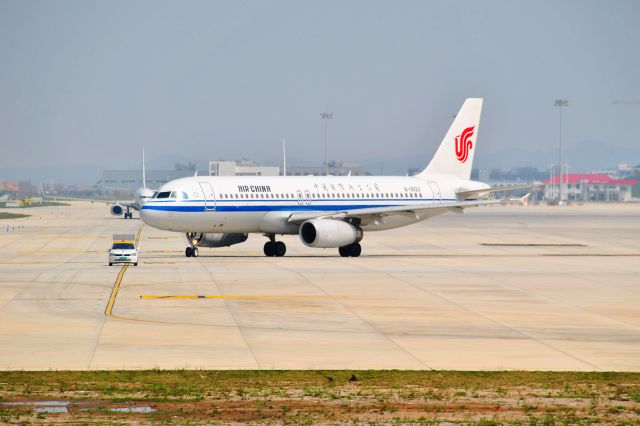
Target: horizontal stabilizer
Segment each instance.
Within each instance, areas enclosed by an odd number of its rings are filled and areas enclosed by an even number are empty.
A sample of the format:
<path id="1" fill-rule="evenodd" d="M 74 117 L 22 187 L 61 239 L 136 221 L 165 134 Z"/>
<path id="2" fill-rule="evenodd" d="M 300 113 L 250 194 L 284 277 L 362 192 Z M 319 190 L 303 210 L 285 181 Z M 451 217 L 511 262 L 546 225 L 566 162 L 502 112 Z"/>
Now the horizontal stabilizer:
<path id="1" fill-rule="evenodd" d="M 539 187 L 541 185 L 533 184 L 529 184 L 525 185 L 521 185 L 505 186 L 486 188 L 477 190 L 473 190 L 456 192 L 456 195 L 459 200 L 463 200 L 471 198 L 480 198 L 485 196 L 491 193 L 497 192 L 501 192 L 513 190 L 527 189 L 531 189 Z"/>

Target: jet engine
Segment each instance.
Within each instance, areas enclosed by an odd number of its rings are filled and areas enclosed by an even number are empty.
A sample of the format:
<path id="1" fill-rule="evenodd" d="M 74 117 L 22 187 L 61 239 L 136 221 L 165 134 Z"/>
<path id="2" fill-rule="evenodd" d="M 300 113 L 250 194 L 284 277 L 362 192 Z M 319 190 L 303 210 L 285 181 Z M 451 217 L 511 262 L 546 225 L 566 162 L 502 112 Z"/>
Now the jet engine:
<path id="1" fill-rule="evenodd" d="M 207 247 L 211 248 L 220 247 L 227 247 L 232 245 L 241 243 L 247 240 L 249 234 L 241 233 L 193 233 L 187 234 L 187 238 L 192 242 L 194 246 L 201 247 Z"/>
<path id="2" fill-rule="evenodd" d="M 123 214 L 123 207 L 118 204 L 115 204 L 111 206 L 110 210 L 111 214 L 115 216 L 119 216 Z"/>
<path id="3" fill-rule="evenodd" d="M 358 242 L 362 239 L 363 235 L 362 229 L 340 220 L 324 219 L 313 219 L 304 222 L 301 226 L 299 232 L 300 239 L 306 246 L 318 248 L 330 248 L 341 247 Z"/>

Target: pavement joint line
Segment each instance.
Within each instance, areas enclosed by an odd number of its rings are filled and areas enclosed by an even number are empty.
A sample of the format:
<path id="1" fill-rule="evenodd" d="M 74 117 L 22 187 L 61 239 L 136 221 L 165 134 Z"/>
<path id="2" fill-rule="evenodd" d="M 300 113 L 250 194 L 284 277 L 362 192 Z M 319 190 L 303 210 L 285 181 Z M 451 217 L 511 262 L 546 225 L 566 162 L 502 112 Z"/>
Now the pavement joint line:
<path id="1" fill-rule="evenodd" d="M 401 282 L 422 292 L 429 294 L 457 307 L 507 329 L 510 329 L 524 338 L 542 345 L 548 348 L 580 362 L 581 363 L 587 365 L 595 370 L 600 370 L 598 367 L 579 357 L 571 353 L 558 348 L 552 345 L 542 338 L 538 338 L 529 334 L 515 326 L 512 326 L 494 318 L 489 315 L 467 306 L 461 302 L 455 301 L 435 290 L 423 287 L 412 282 L 407 279 L 397 276 L 392 273 L 385 271 L 380 271 L 388 276 Z M 373 270 L 359 262 L 358 266 L 362 269 Z"/>
<path id="2" fill-rule="evenodd" d="M 515 326 L 507 324 L 491 316 L 480 311 L 467 306 L 461 302 L 455 301 L 448 297 L 440 293 L 436 290 L 426 288 L 399 277 L 395 277 L 399 280 L 423 292 L 428 293 L 462 309 L 515 332 L 528 339 L 536 342 L 550 349 L 560 353 L 584 364 L 595 370 L 600 370 L 597 366 L 569 352 L 556 347 L 546 341 L 550 339 L 539 338 L 534 336 Z"/>
<path id="3" fill-rule="evenodd" d="M 229 315 L 235 324 L 237 328 L 238 332 L 242 339 L 246 348 L 246 349 L 253 359 L 254 362 L 258 369 L 262 369 L 263 368 L 252 346 L 250 345 L 244 330 L 241 325 L 236 316 L 234 311 L 225 298 L 223 299 L 223 303 Z M 205 273 L 209 275 L 211 282 L 219 292 L 220 287 L 215 277 L 209 268 L 208 268 L 200 262 L 197 263 Z"/>
<path id="4" fill-rule="evenodd" d="M 346 299 L 346 296 L 316 295 L 140 295 L 140 299 L 258 299 L 262 300 L 275 299 L 310 299 L 314 300 L 339 299 Z"/>
<path id="5" fill-rule="evenodd" d="M 433 368 L 409 350 L 390 337 L 390 335 L 382 331 L 352 308 L 336 300 L 335 299 L 336 304 L 365 324 L 372 330 L 375 335 L 381 337 L 401 351 L 403 352 L 413 359 L 420 365 L 424 366 L 426 369 L 433 370 Z M 302 272 L 292 270 L 286 267 L 281 266 L 281 269 L 291 272 L 297 275 L 306 282 L 320 291 L 327 294 L 323 287 L 322 287 Z M 341 258 L 336 258 L 339 262 L 344 263 Z"/>
<path id="6" fill-rule="evenodd" d="M 105 251 L 103 250 L 77 249 L 44 249 L 42 250 L 20 250 L 16 252 L 19 254 L 34 254 L 38 253 L 45 254 L 54 254 L 61 253 L 59 254 L 70 253 L 101 253 Z"/>

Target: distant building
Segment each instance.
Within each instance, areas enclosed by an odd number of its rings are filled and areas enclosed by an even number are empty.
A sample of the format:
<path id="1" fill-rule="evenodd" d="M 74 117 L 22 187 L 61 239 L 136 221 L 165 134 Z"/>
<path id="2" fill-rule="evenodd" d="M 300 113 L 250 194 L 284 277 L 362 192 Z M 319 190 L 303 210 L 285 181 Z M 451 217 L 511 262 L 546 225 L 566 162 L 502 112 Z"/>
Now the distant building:
<path id="1" fill-rule="evenodd" d="M 330 175 L 339 176 L 346 176 L 350 174 L 353 176 L 364 176 L 368 174 L 367 172 L 361 164 L 353 162 L 344 162 L 339 164 L 331 163 L 330 162 L 328 170 Z M 322 176 L 326 175 L 327 169 L 325 166 L 289 166 L 287 169 L 287 175 L 290 176 L 308 176 L 307 175 Z"/>
<path id="2" fill-rule="evenodd" d="M 238 161 L 209 161 L 209 176 L 277 176 L 281 173 L 279 167 L 275 166 L 265 166 L 259 165 L 252 161 L 245 159 Z"/>
<path id="3" fill-rule="evenodd" d="M 35 193 L 39 193 L 36 188 L 34 188 L 30 181 L 21 181 L 19 182 L 18 183 L 18 193 L 20 197 L 29 197 L 33 195 Z"/>
<path id="4" fill-rule="evenodd" d="M 568 173 L 570 174 L 563 174 L 563 192 L 567 200 L 572 201 L 630 201 L 632 196 L 632 186 L 636 184 L 638 180 L 632 179 L 616 179 L 602 173 L 582 174 Z M 544 180 L 544 189 L 545 193 L 544 198 L 548 200 L 558 200 L 559 175 L 556 175 L 549 179 Z"/>
<path id="5" fill-rule="evenodd" d="M 19 190 L 19 186 L 16 184 L 12 182 L 6 181 L 0 181 L 0 193 L 17 193 Z"/>
<path id="6" fill-rule="evenodd" d="M 141 170 L 104 170 L 102 176 L 101 185 L 104 190 L 121 190 L 134 191 L 143 186 Z M 146 170 L 146 186 L 152 189 L 157 189 L 164 184 L 172 180 L 195 175 L 195 170 Z M 206 175 L 206 173 L 199 171 L 197 175 Z"/>
<path id="7" fill-rule="evenodd" d="M 483 182 L 488 182 L 490 179 L 491 174 L 489 170 L 485 169 L 479 169 L 478 172 L 478 181 Z"/>

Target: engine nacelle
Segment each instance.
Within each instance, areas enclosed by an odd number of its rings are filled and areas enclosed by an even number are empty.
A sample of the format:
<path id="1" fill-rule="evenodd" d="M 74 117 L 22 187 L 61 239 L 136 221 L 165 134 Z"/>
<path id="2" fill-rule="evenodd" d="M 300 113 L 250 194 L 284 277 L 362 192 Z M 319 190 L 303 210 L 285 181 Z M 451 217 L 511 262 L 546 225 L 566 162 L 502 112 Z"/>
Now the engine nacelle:
<path id="1" fill-rule="evenodd" d="M 124 210 L 122 206 L 118 204 L 115 204 L 111 206 L 110 211 L 112 215 L 116 216 L 120 216 L 123 214 Z"/>
<path id="2" fill-rule="evenodd" d="M 363 236 L 362 229 L 340 220 L 324 219 L 313 219 L 304 222 L 299 229 L 299 235 L 301 240 L 306 246 L 318 248 L 333 248 L 345 246 L 360 241 Z"/>
<path id="3" fill-rule="evenodd" d="M 249 234 L 241 233 L 196 233 L 194 234 L 187 234 L 187 238 L 190 238 L 193 244 L 198 247 L 207 247 L 211 248 L 220 247 L 227 247 L 232 245 L 241 243 L 247 240 Z"/>

